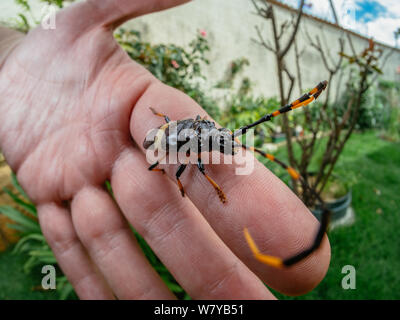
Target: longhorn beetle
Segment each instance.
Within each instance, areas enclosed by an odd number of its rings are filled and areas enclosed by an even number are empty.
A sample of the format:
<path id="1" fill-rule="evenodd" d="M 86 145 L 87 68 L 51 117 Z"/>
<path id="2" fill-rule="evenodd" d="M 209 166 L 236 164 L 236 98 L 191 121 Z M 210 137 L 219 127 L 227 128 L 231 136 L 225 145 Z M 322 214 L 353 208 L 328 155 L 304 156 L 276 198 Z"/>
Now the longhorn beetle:
<path id="1" fill-rule="evenodd" d="M 204 165 L 201 159 L 201 153 L 205 151 L 218 151 L 224 154 L 235 154 L 238 148 L 243 148 L 257 153 L 271 161 L 275 162 L 286 170 L 293 179 L 300 181 L 303 187 L 309 189 L 311 193 L 320 203 L 323 210 L 320 226 L 314 240 L 312 246 L 293 256 L 285 259 L 260 253 L 254 241 L 245 227 L 244 232 L 244 236 L 252 252 L 257 260 L 270 266 L 277 267 L 288 267 L 300 261 L 319 248 L 329 223 L 330 212 L 321 198 L 308 184 L 295 169 L 287 165 L 270 154 L 263 152 L 262 150 L 247 146 L 239 141 L 238 136 L 244 135 L 248 130 L 260 124 L 271 120 L 276 116 L 307 105 L 317 99 L 322 92 L 327 87 L 328 81 L 323 81 L 310 91 L 293 102 L 282 107 L 274 112 L 267 114 L 255 122 L 240 128 L 232 133 L 229 129 L 223 128 L 216 129 L 215 123 L 199 116 L 194 119 L 190 119 L 171 121 L 169 117 L 150 108 L 151 111 L 157 116 L 163 117 L 166 123 L 158 128 L 158 134 L 155 136 L 149 134 L 144 140 L 143 145 L 144 149 L 155 148 L 161 148 L 168 153 L 173 148 L 179 152 L 185 152 L 188 156 L 192 151 L 198 154 L 197 166 L 200 171 L 214 188 L 218 195 L 221 202 L 226 203 L 226 197 L 224 193 L 217 183 L 210 177 L 206 174 Z M 181 163 L 178 168 L 176 174 L 177 183 L 182 196 L 186 195 L 180 179 L 181 175 L 187 166 L 187 163 Z M 164 169 L 157 168 L 164 155 L 148 168 L 151 171 L 160 171 L 165 173 Z"/>

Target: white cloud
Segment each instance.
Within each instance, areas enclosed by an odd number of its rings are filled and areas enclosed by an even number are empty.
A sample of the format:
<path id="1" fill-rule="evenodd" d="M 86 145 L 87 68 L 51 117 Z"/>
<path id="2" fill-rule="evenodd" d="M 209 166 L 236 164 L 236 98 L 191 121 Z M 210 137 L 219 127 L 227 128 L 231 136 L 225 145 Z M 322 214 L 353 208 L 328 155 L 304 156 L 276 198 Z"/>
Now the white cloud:
<path id="1" fill-rule="evenodd" d="M 357 0 L 333 0 L 334 5 L 336 10 L 340 25 L 346 28 L 350 29 L 368 37 L 372 37 L 376 40 L 392 46 L 395 45 L 394 33 L 400 26 L 400 0 L 374 0 L 386 8 L 386 12 L 382 14 L 367 13 L 363 18 L 368 17 L 370 21 L 366 22 L 356 21 L 356 11 L 361 7 L 357 4 L 361 2 Z M 306 9 L 307 12 L 311 12 L 311 14 L 327 20 L 333 22 L 334 20 L 330 5 L 328 0 L 307 0 L 308 3 L 312 3 L 312 9 Z M 298 7 L 299 1 L 297 0 L 281 0 L 285 3 L 294 7 Z"/>
<path id="2" fill-rule="evenodd" d="M 377 19 L 367 23 L 368 31 L 368 36 L 373 37 L 373 38 L 389 45 L 395 45 L 394 33 L 400 26 L 400 18 L 392 18 L 380 17 Z"/>

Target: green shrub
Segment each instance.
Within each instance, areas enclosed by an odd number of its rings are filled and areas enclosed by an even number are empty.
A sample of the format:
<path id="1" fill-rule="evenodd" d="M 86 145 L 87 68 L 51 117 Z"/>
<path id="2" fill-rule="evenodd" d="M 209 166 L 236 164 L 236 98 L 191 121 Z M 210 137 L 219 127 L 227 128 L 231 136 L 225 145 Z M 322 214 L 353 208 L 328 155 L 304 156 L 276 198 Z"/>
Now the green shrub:
<path id="1" fill-rule="evenodd" d="M 155 76 L 164 83 L 184 92 L 192 98 L 208 112 L 212 117 L 217 118 L 220 113 L 218 106 L 215 100 L 206 95 L 204 91 L 200 88 L 200 82 L 205 80 L 202 70 L 202 66 L 209 63 L 206 54 L 210 49 L 207 38 L 199 31 L 197 35 L 189 44 L 188 49 L 171 44 L 160 44 L 154 45 L 142 40 L 140 32 L 133 30 L 120 29 L 115 32 L 115 37 L 118 42 L 133 60 L 141 64 L 145 67 Z"/>
<path id="2" fill-rule="evenodd" d="M 391 115 L 393 107 L 397 107 L 390 101 L 390 97 L 396 90 L 398 91 L 400 86 L 399 83 L 381 80 L 380 81 L 371 86 L 363 95 L 359 112 L 359 117 L 355 128 L 359 130 L 374 129 L 381 129 L 390 123 Z M 330 104 L 330 112 L 334 107 L 339 115 L 343 115 L 350 101 L 351 97 L 353 97 L 357 89 L 355 86 L 357 82 L 357 77 L 353 76 L 353 81 L 348 82 L 347 90 L 342 95 L 337 104 Z"/>
<path id="3" fill-rule="evenodd" d="M 14 223 L 8 225 L 8 227 L 18 230 L 21 236 L 18 242 L 13 249 L 13 254 L 26 254 L 28 258 L 23 267 L 24 271 L 27 273 L 34 271 L 35 267 L 49 264 L 57 267 L 59 276 L 56 279 L 56 289 L 61 299 L 77 298 L 72 286 L 68 281 L 65 275 L 63 275 L 61 270 L 57 265 L 56 259 L 41 231 L 37 217 L 37 211 L 35 205 L 30 201 L 17 181 L 15 174 L 12 174 L 12 183 L 18 194 L 5 187 L 4 191 L 14 200 L 15 206 L 0 206 L 0 213 L 10 218 Z M 179 285 L 170 273 L 157 257 L 141 236 L 134 230 L 132 229 L 141 248 L 149 261 L 153 267 L 159 274 L 170 290 L 175 293 L 178 297 L 185 299 L 191 299 Z M 106 182 L 107 188 L 112 193 L 109 182 Z"/>
<path id="4" fill-rule="evenodd" d="M 12 181 L 14 188 L 19 191 L 16 193 L 5 187 L 4 190 L 13 200 L 16 206 L 0 206 L 0 212 L 15 222 L 8 225 L 10 228 L 18 230 L 21 236 L 13 251 L 14 254 L 26 254 L 28 258 L 23 267 L 26 273 L 32 272 L 35 267 L 49 264 L 56 265 L 56 260 L 40 229 L 37 217 L 37 211 L 35 205 L 31 203 L 21 187 L 18 183 L 14 174 L 12 174 Z M 72 286 L 64 275 L 62 275 L 56 278 L 56 289 L 59 294 L 59 299 L 67 299 L 75 296 Z"/>

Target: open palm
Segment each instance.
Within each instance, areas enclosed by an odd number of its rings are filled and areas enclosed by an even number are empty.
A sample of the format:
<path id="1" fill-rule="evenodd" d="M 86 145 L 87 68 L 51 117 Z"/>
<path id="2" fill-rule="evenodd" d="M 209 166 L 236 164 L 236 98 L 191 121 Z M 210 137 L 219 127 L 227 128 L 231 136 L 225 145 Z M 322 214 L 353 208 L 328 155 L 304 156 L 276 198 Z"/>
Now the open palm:
<path id="1" fill-rule="evenodd" d="M 182 198 L 173 182 L 160 175 L 147 171 L 148 166 L 141 145 L 148 130 L 161 124 L 161 119 L 153 116 L 148 107 L 153 106 L 173 119 L 189 118 L 206 113 L 186 95 L 161 83 L 142 67 L 132 61 L 113 39 L 113 28 L 130 18 L 186 2 L 181 0 L 158 1 L 94 0 L 74 5 L 58 13 L 56 30 L 34 29 L 10 55 L 0 70 L 0 145 L 7 160 L 27 193 L 37 205 L 41 227 L 61 266 L 81 298 L 123 298 L 166 299 L 174 297 L 144 257 L 129 228 L 130 223 L 143 236 L 177 280 L 193 298 L 269 299 L 273 297 L 262 281 L 285 293 L 298 294 L 310 290 L 322 279 L 329 263 L 329 244 L 326 240 L 320 250 L 298 265 L 288 270 L 275 270 L 260 264 L 252 258 L 242 235 L 243 227 L 248 226 L 263 251 L 280 256 L 290 256 L 311 242 L 318 224 L 301 202 L 274 176 L 259 163 L 250 176 L 236 176 L 229 166 L 213 166 L 207 168 L 228 194 L 228 203 L 223 205 L 196 170 L 187 170 L 182 178 L 188 198 Z M 115 202 L 102 187 L 108 178 L 111 182 L 115 196 Z M 173 171 L 166 170 L 172 178 Z"/>

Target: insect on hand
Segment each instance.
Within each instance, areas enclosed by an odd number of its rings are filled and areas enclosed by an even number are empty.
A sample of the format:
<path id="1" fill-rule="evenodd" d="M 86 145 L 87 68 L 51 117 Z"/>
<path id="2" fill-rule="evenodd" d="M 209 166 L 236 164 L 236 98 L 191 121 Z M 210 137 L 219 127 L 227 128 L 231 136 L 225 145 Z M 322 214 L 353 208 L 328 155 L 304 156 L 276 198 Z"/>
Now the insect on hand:
<path id="1" fill-rule="evenodd" d="M 151 171 L 160 171 L 165 173 L 164 169 L 158 169 L 157 167 L 162 159 L 172 150 L 179 152 L 185 152 L 188 157 L 192 152 L 197 153 L 197 166 L 200 171 L 215 189 L 222 203 L 226 203 L 227 199 L 224 193 L 217 183 L 210 177 L 206 174 L 204 165 L 201 159 L 201 152 L 219 151 L 223 154 L 234 155 L 240 147 L 255 152 L 276 163 L 285 169 L 293 179 L 301 182 L 303 188 L 308 188 L 313 195 L 321 204 L 323 211 L 321 222 L 319 229 L 312 245 L 303 251 L 295 255 L 284 260 L 280 258 L 263 254 L 261 254 L 246 227 L 244 230 L 244 234 L 250 248 L 256 259 L 265 264 L 275 267 L 288 267 L 302 260 L 318 249 L 321 243 L 328 226 L 330 213 L 320 196 L 314 191 L 295 169 L 287 165 L 283 162 L 277 159 L 271 154 L 266 153 L 259 149 L 242 144 L 237 137 L 243 135 L 250 129 L 260 124 L 271 120 L 276 116 L 307 105 L 317 99 L 322 92 L 327 87 L 328 81 L 322 81 L 316 87 L 293 102 L 269 114 L 267 114 L 255 122 L 240 128 L 233 133 L 229 129 L 223 128 L 216 129 L 215 123 L 199 116 L 194 119 L 190 119 L 171 121 L 168 116 L 158 112 L 150 108 L 153 113 L 158 116 L 163 117 L 166 123 L 158 128 L 158 133 L 155 135 L 150 134 L 144 139 L 143 146 L 146 150 L 151 148 L 164 150 L 166 153 L 148 168 Z M 180 179 L 180 177 L 189 163 L 181 163 L 178 168 L 176 174 L 177 183 L 182 196 L 186 195 Z"/>

